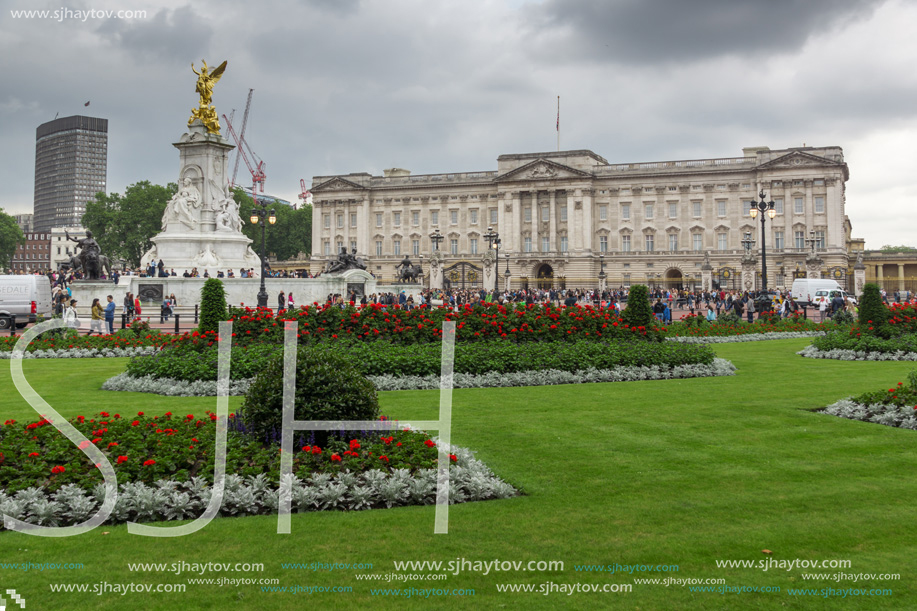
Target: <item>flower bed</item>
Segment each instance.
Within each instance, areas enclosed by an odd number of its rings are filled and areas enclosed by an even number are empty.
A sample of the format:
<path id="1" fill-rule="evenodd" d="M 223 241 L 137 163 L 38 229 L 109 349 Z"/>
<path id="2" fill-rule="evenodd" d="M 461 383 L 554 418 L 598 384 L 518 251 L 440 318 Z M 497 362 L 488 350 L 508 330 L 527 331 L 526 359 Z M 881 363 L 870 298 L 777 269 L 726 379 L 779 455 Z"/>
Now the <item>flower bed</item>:
<path id="1" fill-rule="evenodd" d="M 271 309 L 233 309 L 230 316 L 233 320 L 234 344 L 244 345 L 257 342 L 281 343 L 283 334 L 283 320 L 295 320 L 298 324 L 298 340 L 303 344 L 329 340 L 348 339 L 373 342 L 381 340 L 391 343 L 409 345 L 440 342 L 443 321 L 456 321 L 456 342 L 478 342 L 501 339 L 519 343 L 624 339 L 638 338 L 657 339 L 664 327 L 628 327 L 612 309 L 597 309 L 590 306 L 552 307 L 538 304 L 466 305 L 456 311 L 448 307 L 404 309 L 397 306 L 368 305 L 360 308 L 349 306 L 344 308 L 314 304 L 286 312 L 277 318 Z M 175 343 L 192 342 L 206 343 L 202 337 L 184 336 L 175 339 Z"/>
<path id="2" fill-rule="evenodd" d="M 593 341 L 517 344 L 498 340 L 484 343 L 456 344 L 454 372 L 469 374 L 513 373 L 553 369 L 572 372 L 590 369 L 610 370 L 619 367 L 648 366 L 671 367 L 693 364 L 713 364 L 714 354 L 711 348 L 666 342 L 616 342 L 607 344 Z M 318 343 L 304 349 L 318 352 L 327 351 L 345 355 L 364 376 L 439 375 L 441 368 L 441 346 L 436 344 L 403 346 L 380 342 L 370 343 Z M 218 354 L 217 346 L 213 345 L 193 354 L 180 347 L 162 351 L 152 356 L 133 359 L 125 371 L 132 377 L 168 378 L 185 381 L 216 381 Z M 279 349 L 276 345 L 263 344 L 236 348 L 232 352 L 231 378 L 237 380 L 253 378 Z"/>
<path id="3" fill-rule="evenodd" d="M 167 415 L 149 418 L 141 412 L 131 417 L 103 412 L 90 419 L 80 416 L 69 421 L 107 455 L 115 470 L 121 492 L 112 521 L 194 518 L 206 506 L 213 475 L 216 416 L 208 412 L 204 417 Z M 322 509 L 363 509 L 432 502 L 435 494 L 437 442 L 426 434 L 392 422 L 391 429 L 334 436 L 323 449 L 300 435 L 293 458 L 294 508 L 298 511 Z M 103 496 L 103 481 L 98 468 L 45 419 L 24 426 L 8 419 L 0 431 L 0 512 L 37 524 L 60 525 L 80 522 L 96 510 Z M 251 439 L 245 423 L 233 415 L 227 439 L 227 494 L 223 502 L 223 516 L 276 512 L 279 475 L 278 443 Z M 465 450 L 451 447 L 453 487 L 451 502 L 511 497 L 517 493 Z"/>
<path id="4" fill-rule="evenodd" d="M 903 351 L 889 352 L 838 349 L 820 350 L 811 344 L 796 354 L 806 358 L 828 359 L 852 361 L 856 360 L 865 361 L 917 361 L 917 352 L 907 352 Z"/>
<path id="5" fill-rule="evenodd" d="M 688 364 L 671 367 L 649 366 L 617 367 L 613 369 L 589 369 L 577 371 L 565 371 L 550 369 L 539 371 L 526 371 L 511 373 L 453 374 L 453 387 L 459 388 L 512 387 L 607 382 L 706 377 L 734 375 L 735 367 L 731 362 L 717 358 L 710 364 Z M 124 373 L 107 380 L 101 387 L 105 390 L 135 392 L 146 392 L 174 396 L 216 396 L 216 383 L 212 381 L 187 381 L 149 376 L 137 377 Z M 440 376 L 436 374 L 422 375 L 389 375 L 367 376 L 378 391 L 432 389 L 440 389 Z M 230 395 L 245 395 L 251 380 L 231 381 Z"/>
<path id="6" fill-rule="evenodd" d="M 27 359 L 31 353 L 36 358 L 66 358 L 69 352 L 71 358 L 85 358 L 115 356 L 132 356 L 123 352 L 141 348 L 156 349 L 170 343 L 171 336 L 161 334 L 155 331 L 150 332 L 144 331 L 140 334 L 130 329 L 122 329 L 111 335 L 95 336 L 77 335 L 72 329 L 59 334 L 48 332 L 31 341 L 24 352 Z M 0 358 L 9 358 L 21 335 L 0 337 Z M 39 355 L 36 353 L 48 353 Z"/>
<path id="7" fill-rule="evenodd" d="M 871 392 L 839 401 L 825 408 L 822 412 L 827 414 L 845 418 L 880 424 L 888 426 L 917 430 L 917 371 L 908 374 L 908 385 L 901 382 L 889 389 Z"/>
<path id="8" fill-rule="evenodd" d="M 861 353 L 882 353 L 886 354 L 905 353 L 917 353 L 917 333 L 907 333 L 887 338 L 879 337 L 870 333 L 868 328 L 864 330 L 860 325 L 854 325 L 847 331 L 835 331 L 813 340 L 812 346 L 821 352 L 842 351 Z"/>
<path id="9" fill-rule="evenodd" d="M 741 335 L 727 336 L 721 335 L 699 336 L 685 336 L 667 337 L 666 340 L 683 343 L 695 343 L 700 344 L 745 342 L 762 341 L 782 339 L 807 338 L 820 336 L 824 333 L 820 331 L 811 331 L 807 332 L 780 332 L 752 333 Z"/>
<path id="10" fill-rule="evenodd" d="M 154 355 L 160 348 L 153 346 L 136 346 L 138 347 L 116 348 L 81 348 L 36 350 L 23 352 L 23 358 L 27 359 L 44 358 L 120 358 Z M 13 358 L 13 351 L 0 352 L 0 359 L 9 359 Z"/>
<path id="11" fill-rule="evenodd" d="M 680 320 L 669 324 L 662 333 L 667 337 L 729 337 L 751 335 L 783 333 L 809 333 L 818 334 L 837 329 L 837 325 L 832 322 L 824 323 L 819 323 L 796 316 L 785 318 L 780 318 L 775 315 L 756 320 L 752 323 L 740 322 L 730 322 L 721 320 L 708 322 L 701 313 L 687 316 Z"/>

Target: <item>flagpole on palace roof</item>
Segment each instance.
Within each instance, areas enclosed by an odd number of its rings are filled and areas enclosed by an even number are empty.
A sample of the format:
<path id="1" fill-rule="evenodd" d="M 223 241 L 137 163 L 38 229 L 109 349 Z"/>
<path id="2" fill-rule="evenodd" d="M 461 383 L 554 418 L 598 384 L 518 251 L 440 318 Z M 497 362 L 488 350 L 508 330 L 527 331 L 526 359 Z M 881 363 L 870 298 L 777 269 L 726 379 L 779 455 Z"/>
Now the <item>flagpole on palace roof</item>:
<path id="1" fill-rule="evenodd" d="M 557 99 L 557 120 L 556 124 L 557 138 L 557 147 L 558 153 L 560 150 L 560 143 L 559 120 L 560 98 L 558 94 Z"/>

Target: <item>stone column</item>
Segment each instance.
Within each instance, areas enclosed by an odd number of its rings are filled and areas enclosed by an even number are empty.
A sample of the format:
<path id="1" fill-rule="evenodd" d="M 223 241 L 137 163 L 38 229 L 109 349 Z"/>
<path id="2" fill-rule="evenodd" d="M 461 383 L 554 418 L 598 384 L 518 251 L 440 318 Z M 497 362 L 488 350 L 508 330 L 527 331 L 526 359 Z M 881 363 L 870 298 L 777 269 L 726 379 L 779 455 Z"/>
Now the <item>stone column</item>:
<path id="1" fill-rule="evenodd" d="M 858 299 L 862 296 L 863 290 L 866 280 L 866 267 L 859 258 L 857 262 L 854 266 L 854 294 Z"/>
<path id="2" fill-rule="evenodd" d="M 899 262 L 898 267 L 898 290 L 902 292 L 905 290 L 905 285 L 904 264 Z"/>
<path id="3" fill-rule="evenodd" d="M 511 232 L 510 253 L 522 253 L 522 204 L 521 191 L 512 191 L 513 211 L 513 226 Z"/>
<path id="4" fill-rule="evenodd" d="M 556 217 L 557 213 L 556 206 L 556 190 L 549 190 L 549 248 L 551 252 L 557 252 L 559 248 L 557 242 L 557 221 Z"/>
<path id="5" fill-rule="evenodd" d="M 705 252 L 705 258 L 704 263 L 701 268 L 702 290 L 705 291 L 712 291 L 712 274 L 713 268 L 709 260 L 709 252 Z"/>
<path id="6" fill-rule="evenodd" d="M 540 221 L 540 213 L 538 201 L 538 191 L 534 189 L 531 193 L 531 201 L 532 217 L 531 230 L 532 248 L 533 252 L 541 252 L 540 243 L 538 233 L 538 225 Z"/>
<path id="7" fill-rule="evenodd" d="M 884 288 L 884 280 L 883 271 L 884 265 L 885 264 L 881 263 L 877 265 L 877 273 L 876 277 L 877 279 L 877 283 L 880 289 Z"/>
<path id="8" fill-rule="evenodd" d="M 576 242 L 578 233 L 576 230 L 575 219 L 575 205 L 574 201 L 575 197 L 575 191 L 566 190 L 565 194 L 567 215 L 566 229 L 568 252 L 573 251 L 578 247 Z"/>
<path id="9" fill-rule="evenodd" d="M 358 251 L 365 256 L 369 256 L 371 252 L 370 249 L 370 197 L 368 193 L 363 195 L 363 200 L 359 219 L 358 220 Z M 313 217 L 313 224 L 316 222 Z"/>
<path id="10" fill-rule="evenodd" d="M 742 257 L 741 272 L 741 289 L 744 291 L 751 291 L 755 290 L 755 282 L 756 264 L 757 262 L 754 256 L 748 255 Z"/>
<path id="11" fill-rule="evenodd" d="M 589 188 L 582 190 L 583 223 L 581 231 L 583 238 L 583 251 L 587 253 L 592 253 L 593 242 L 595 234 L 595 229 L 593 225 L 593 189 Z"/>

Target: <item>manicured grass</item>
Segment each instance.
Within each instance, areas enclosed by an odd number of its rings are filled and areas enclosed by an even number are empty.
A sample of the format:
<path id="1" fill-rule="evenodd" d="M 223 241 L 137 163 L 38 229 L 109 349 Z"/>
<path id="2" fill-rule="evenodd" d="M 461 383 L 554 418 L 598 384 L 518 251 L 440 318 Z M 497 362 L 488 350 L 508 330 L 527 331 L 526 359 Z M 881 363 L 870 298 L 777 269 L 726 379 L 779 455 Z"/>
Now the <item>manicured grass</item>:
<path id="1" fill-rule="evenodd" d="M 84 570 L 18 571 L 0 569 L 2 588 L 15 588 L 33 609 L 170 609 L 178 606 L 191 609 L 395 608 L 405 606 L 404 597 L 371 596 L 370 588 L 474 588 L 476 596 L 436 596 L 419 603 L 432 608 L 809 609 L 900 609 L 917 607 L 917 590 L 906 571 L 917 547 L 908 534 L 914 501 L 915 432 L 836 418 L 811 412 L 840 398 L 902 382 L 914 363 L 826 361 L 795 356 L 809 339 L 715 345 L 717 354 L 739 367 L 735 377 L 512 389 L 470 389 L 454 391 L 453 442 L 473 449 L 495 472 L 527 493 L 522 499 L 451 506 L 448 535 L 433 535 L 433 507 L 350 513 L 294 514 L 291 535 L 276 535 L 276 517 L 217 518 L 199 533 L 175 539 L 128 536 L 125 526 L 103 527 L 80 537 L 45 539 L 7 532 L 0 533 L 1 562 L 84 562 Z M 27 361 L 24 368 L 35 389 L 66 416 L 100 410 L 154 414 L 167 411 L 212 409 L 213 398 L 177 398 L 99 391 L 103 380 L 123 370 L 124 360 Z M 279 578 L 282 586 L 351 586 L 352 593 L 269 594 L 257 586 L 189 585 L 185 594 L 51 594 L 48 583 L 186 583 L 187 574 L 129 572 L 127 562 L 264 562 L 265 573 L 215 573 L 199 577 Z M 358 573 L 394 573 L 394 560 L 456 560 L 563 560 L 564 571 L 463 573 L 443 581 L 357 581 Z M 630 594 L 498 594 L 496 584 L 611 584 L 653 578 L 725 578 L 729 586 L 780 586 L 781 593 L 705 594 L 675 585 L 634 585 Z M 400 420 L 436 418 L 439 398 L 436 391 L 382 393 L 383 412 Z M 720 569 L 716 559 L 850 559 L 847 569 Z M 793 588 L 892 588 L 892 597 L 789 597 L 786 589 Z M 678 564 L 678 573 L 611 574 L 575 571 L 574 565 Z M 802 572 L 900 573 L 901 581 L 802 581 Z M 0 417 L 29 421 L 33 414 L 4 375 Z M 316 572 L 280 568 L 280 562 L 373 563 L 372 571 L 342 570 Z"/>

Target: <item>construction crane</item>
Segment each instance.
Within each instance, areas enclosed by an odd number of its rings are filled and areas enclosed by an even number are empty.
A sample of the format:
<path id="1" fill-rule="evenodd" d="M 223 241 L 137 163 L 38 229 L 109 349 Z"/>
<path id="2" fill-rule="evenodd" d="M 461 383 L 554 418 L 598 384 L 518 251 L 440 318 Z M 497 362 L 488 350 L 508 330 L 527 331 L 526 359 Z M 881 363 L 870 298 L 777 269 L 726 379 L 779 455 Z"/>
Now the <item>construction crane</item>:
<path id="1" fill-rule="evenodd" d="M 300 183 L 301 185 L 301 192 L 298 197 L 302 200 L 302 205 L 311 205 L 312 201 L 312 196 L 311 192 L 307 190 L 306 184 L 304 179 L 301 179 Z"/>
<path id="2" fill-rule="evenodd" d="M 239 141 L 244 142 L 245 135 L 252 97 L 253 93 L 253 89 L 250 89 L 248 95 L 243 117 L 241 129 L 239 133 Z M 239 158 L 241 155 L 241 145 L 234 161 L 234 167 L 230 184 L 234 186 L 236 179 L 239 166 Z"/>
<path id="3" fill-rule="evenodd" d="M 228 131 L 236 144 L 238 150 L 238 154 L 243 160 L 252 176 L 253 185 L 252 188 L 252 194 L 253 202 L 257 204 L 256 190 L 264 193 L 264 183 L 266 178 L 264 162 L 257 157 L 251 150 L 246 141 L 242 140 L 236 133 L 230 121 L 224 113 L 223 117 L 226 122 Z"/>

